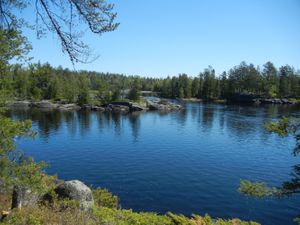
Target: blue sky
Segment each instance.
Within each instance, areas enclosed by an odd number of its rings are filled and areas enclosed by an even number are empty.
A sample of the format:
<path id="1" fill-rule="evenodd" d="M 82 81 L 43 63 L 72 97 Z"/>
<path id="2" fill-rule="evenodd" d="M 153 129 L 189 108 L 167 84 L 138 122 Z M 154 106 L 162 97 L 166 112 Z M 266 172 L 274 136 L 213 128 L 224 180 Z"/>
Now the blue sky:
<path id="1" fill-rule="evenodd" d="M 218 73 L 227 70 L 243 61 L 262 66 L 266 61 L 271 61 L 277 66 L 288 64 L 300 69 L 300 0 L 175 0 L 133 0 L 121 1 L 113 0 L 118 17 L 117 21 L 121 23 L 120 27 L 116 31 L 99 36 L 87 33 L 84 40 L 90 44 L 95 54 L 101 55 L 96 61 L 90 64 L 75 64 L 75 70 L 83 69 L 104 72 L 112 72 L 133 75 L 160 77 L 182 73 L 186 73 L 191 76 L 195 76 L 210 64 Z M 31 53 L 35 61 L 48 62 L 55 66 L 61 65 L 73 69 L 67 55 L 61 53 L 59 42 L 55 36 L 50 34 L 45 38 L 37 40 L 33 31 L 25 31 L 34 47 Z M 26 18 L 30 18 L 32 14 L 24 12 Z"/>

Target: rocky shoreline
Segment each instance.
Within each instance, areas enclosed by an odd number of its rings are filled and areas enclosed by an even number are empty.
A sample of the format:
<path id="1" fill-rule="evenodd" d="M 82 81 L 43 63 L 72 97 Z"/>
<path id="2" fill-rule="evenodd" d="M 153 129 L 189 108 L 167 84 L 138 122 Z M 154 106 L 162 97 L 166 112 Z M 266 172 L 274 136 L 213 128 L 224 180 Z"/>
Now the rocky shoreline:
<path id="1" fill-rule="evenodd" d="M 295 101 L 297 100 L 293 100 L 286 98 L 273 98 L 263 97 L 258 95 L 244 94 L 235 94 L 230 98 L 228 102 L 230 103 L 247 104 L 257 104 L 255 105 L 264 104 L 290 104 L 290 105 L 298 103 Z"/>
<path id="2" fill-rule="evenodd" d="M 85 104 L 81 106 L 74 103 L 54 102 L 49 101 L 51 100 L 33 101 L 24 100 L 22 101 L 14 101 L 7 104 L 10 109 L 31 108 L 36 108 L 44 110 L 50 110 L 71 111 L 84 110 L 105 112 L 126 113 L 142 111 L 162 111 L 166 112 L 175 111 L 179 111 L 184 109 L 182 105 L 173 103 L 167 100 L 163 100 L 157 101 L 146 100 L 143 105 L 133 102 L 128 102 L 124 101 L 114 102 L 106 104 L 100 105 Z"/>

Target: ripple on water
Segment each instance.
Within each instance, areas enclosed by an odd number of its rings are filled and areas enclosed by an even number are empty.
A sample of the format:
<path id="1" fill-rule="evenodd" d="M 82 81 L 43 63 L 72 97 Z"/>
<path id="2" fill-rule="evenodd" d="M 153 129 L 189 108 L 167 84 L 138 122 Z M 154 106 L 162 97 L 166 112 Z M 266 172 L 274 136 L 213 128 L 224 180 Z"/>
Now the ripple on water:
<path id="1" fill-rule="evenodd" d="M 295 107 L 273 106 L 259 107 L 188 103 L 185 111 L 166 114 L 153 112 L 130 115 L 124 115 L 90 112 L 43 112 L 35 110 L 10 112 L 11 117 L 33 119 L 33 128 L 40 133 L 35 140 L 18 140 L 18 146 L 37 160 L 44 160 L 51 163 L 48 173 L 57 173 L 61 179 L 79 179 L 95 187 L 101 186 L 107 188 L 120 197 L 122 207 L 141 211 L 155 211 L 161 213 L 168 211 L 189 215 L 193 213 L 203 214 L 208 213 L 215 217 L 251 219 L 267 225 L 293 225 L 292 218 L 296 216 L 299 211 L 299 196 L 283 199 L 253 199 L 240 195 L 237 191 L 240 179 L 247 179 L 265 181 L 273 185 L 278 185 L 291 178 L 292 166 L 298 163 L 298 158 L 291 155 L 291 150 L 295 143 L 291 137 L 282 139 L 275 135 L 271 135 L 263 129 L 263 123 L 288 115 L 300 116 L 299 108 Z"/>

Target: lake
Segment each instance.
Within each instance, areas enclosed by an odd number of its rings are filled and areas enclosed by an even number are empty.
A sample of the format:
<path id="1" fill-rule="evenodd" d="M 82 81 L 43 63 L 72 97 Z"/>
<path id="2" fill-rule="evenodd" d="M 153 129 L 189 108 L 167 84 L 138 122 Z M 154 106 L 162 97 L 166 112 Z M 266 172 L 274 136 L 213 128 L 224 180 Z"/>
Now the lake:
<path id="1" fill-rule="evenodd" d="M 35 109 L 9 111 L 10 117 L 17 119 L 32 119 L 34 129 L 39 133 L 34 140 L 18 140 L 18 147 L 39 161 L 43 160 L 50 163 L 51 167 L 46 171 L 51 174 L 58 174 L 59 178 L 67 180 L 78 179 L 94 187 L 103 187 L 108 189 L 119 197 L 122 208 L 131 208 L 137 211 L 154 211 L 160 213 L 170 211 L 187 215 L 209 213 L 212 217 L 231 218 L 237 217 L 246 220 L 253 220 L 268 225 L 293 225 L 293 218 L 300 212 L 299 195 L 281 199 L 255 199 L 243 196 L 237 190 L 241 179 L 249 179 L 253 181 L 265 181 L 271 185 L 278 185 L 291 179 L 292 167 L 299 163 L 299 157 L 294 157 L 291 152 L 296 143 L 292 137 L 281 138 L 264 130 L 263 124 L 286 115 L 300 116 L 300 109 L 296 106 L 243 106 L 197 103 L 186 103 L 184 111 L 167 113 L 151 112 L 120 114 L 80 111 L 76 112 L 42 111 Z"/>

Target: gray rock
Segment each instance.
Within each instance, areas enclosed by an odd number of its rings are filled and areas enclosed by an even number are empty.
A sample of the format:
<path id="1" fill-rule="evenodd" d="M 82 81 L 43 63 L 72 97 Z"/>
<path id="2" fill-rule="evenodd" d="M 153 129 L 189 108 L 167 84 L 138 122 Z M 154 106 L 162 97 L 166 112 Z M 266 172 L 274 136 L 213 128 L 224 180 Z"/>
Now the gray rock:
<path id="1" fill-rule="evenodd" d="M 293 104 L 293 102 L 288 99 L 284 98 L 280 100 L 283 102 L 281 103 L 286 104 Z"/>
<path id="2" fill-rule="evenodd" d="M 21 209 L 22 207 L 27 206 L 33 206 L 38 203 L 38 202 L 40 199 L 40 195 L 39 195 L 35 192 L 34 192 L 27 188 L 23 187 L 14 187 L 13 191 L 12 202 L 12 209 L 15 208 Z"/>
<path id="3" fill-rule="evenodd" d="M 274 102 L 275 104 L 274 99 L 271 99 L 265 98 L 260 100 L 262 104 L 274 104 Z"/>
<path id="4" fill-rule="evenodd" d="M 55 109 L 59 107 L 61 105 L 53 103 L 47 100 L 43 100 L 39 102 L 36 102 L 32 103 L 32 106 L 43 109 Z"/>
<path id="5" fill-rule="evenodd" d="M 68 111 L 77 110 L 81 109 L 79 108 L 81 107 L 75 104 L 61 104 L 63 105 L 59 105 L 58 109 L 64 111 Z"/>
<path id="6" fill-rule="evenodd" d="M 116 112 L 131 112 L 147 110 L 145 108 L 137 104 L 138 103 L 124 101 L 120 101 L 118 102 L 113 102 L 107 105 L 106 107 L 111 108 L 111 111 Z"/>
<path id="7" fill-rule="evenodd" d="M 132 112 L 137 111 L 143 111 L 146 109 L 141 106 L 136 104 L 132 104 L 130 108 L 130 111 L 134 111 Z"/>
<path id="8" fill-rule="evenodd" d="M 117 102 L 111 102 L 110 105 L 124 106 L 131 107 L 132 103 L 130 102 L 124 101 L 121 101 Z"/>
<path id="9" fill-rule="evenodd" d="M 126 113 L 130 111 L 130 110 L 129 106 L 124 105 L 110 104 L 106 107 L 110 110 L 107 111 L 111 111 L 115 113 L 119 113 L 123 112 L 121 113 Z"/>
<path id="10" fill-rule="evenodd" d="M 87 110 L 91 110 L 92 106 L 87 104 L 85 104 L 81 106 L 81 108 Z"/>
<path id="11" fill-rule="evenodd" d="M 168 112 L 169 111 L 178 111 L 183 109 L 183 107 L 181 105 L 169 102 L 170 101 L 161 101 L 159 102 L 147 101 L 148 106 L 149 110 L 155 110 Z"/>
<path id="12" fill-rule="evenodd" d="M 274 103 L 277 104 L 282 104 L 282 103 L 281 99 L 275 98 L 274 99 Z"/>
<path id="13" fill-rule="evenodd" d="M 31 102 L 29 101 L 23 100 L 25 101 L 20 101 L 10 102 L 12 103 L 8 104 L 8 107 L 13 108 L 27 108 L 31 106 Z"/>
<path id="14" fill-rule="evenodd" d="M 85 184 L 80 181 L 76 180 L 70 180 L 72 181 L 67 181 L 59 185 L 55 190 L 55 191 L 58 195 L 58 197 L 63 198 L 69 198 L 69 199 L 78 201 L 82 210 L 88 210 L 93 206 L 94 202 L 94 201 L 91 189 L 85 185 Z"/>
<path id="15" fill-rule="evenodd" d="M 105 108 L 100 106 L 93 106 L 92 105 L 91 110 L 96 111 L 102 111 L 100 112 L 105 111 Z"/>

